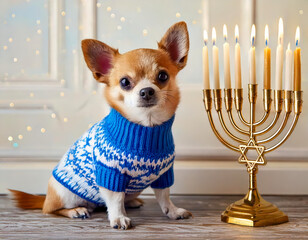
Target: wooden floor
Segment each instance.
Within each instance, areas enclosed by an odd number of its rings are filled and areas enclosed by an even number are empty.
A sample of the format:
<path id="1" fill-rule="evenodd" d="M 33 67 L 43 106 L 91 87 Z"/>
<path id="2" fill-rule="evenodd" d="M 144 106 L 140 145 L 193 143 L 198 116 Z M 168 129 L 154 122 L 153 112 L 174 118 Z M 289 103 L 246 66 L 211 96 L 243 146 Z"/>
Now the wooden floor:
<path id="1" fill-rule="evenodd" d="M 283 211 L 288 214 L 290 222 L 283 224 L 274 226 L 257 228 L 238 226 L 224 223 L 220 221 L 220 214 L 228 204 L 240 198 L 239 196 L 176 196 L 172 197 L 175 204 L 188 209 L 193 213 L 194 218 L 187 220 L 170 220 L 165 217 L 160 210 L 155 200 L 150 196 L 144 196 L 145 205 L 139 209 L 129 209 L 127 212 L 134 226 L 132 230 L 115 230 L 108 226 L 106 212 L 93 213 L 91 219 L 82 220 L 80 219 L 70 219 L 49 215 L 42 215 L 39 210 L 29 211 L 23 211 L 14 207 L 9 199 L 5 196 L 0 196 L 0 239 L 114 239 L 203 239 L 303 239 L 308 238 L 308 196 L 268 196 L 264 199 L 276 204 Z"/>

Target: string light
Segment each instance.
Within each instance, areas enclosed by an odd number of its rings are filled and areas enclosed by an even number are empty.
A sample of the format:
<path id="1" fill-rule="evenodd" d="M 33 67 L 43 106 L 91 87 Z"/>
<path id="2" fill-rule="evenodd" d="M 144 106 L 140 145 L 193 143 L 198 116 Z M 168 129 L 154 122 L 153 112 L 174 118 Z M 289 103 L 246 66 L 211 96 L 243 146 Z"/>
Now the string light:
<path id="1" fill-rule="evenodd" d="M 109 8 L 108 6 L 106 10 L 109 12 L 113 9 L 109 6 Z"/>
<path id="2" fill-rule="evenodd" d="M 11 15 L 13 19 L 14 18 L 15 18 L 16 15 L 14 13 Z"/>
<path id="3" fill-rule="evenodd" d="M 41 128 L 41 133 L 45 133 L 46 131 L 46 129 L 45 128 Z"/>
<path id="4" fill-rule="evenodd" d="M 29 97 L 34 97 L 34 93 L 31 92 L 29 95 L 31 96 Z"/>
<path id="5" fill-rule="evenodd" d="M 120 20 L 121 22 L 125 22 L 126 18 L 125 20 L 125 17 L 121 17 Z"/>
<path id="6" fill-rule="evenodd" d="M 67 14 L 65 13 L 67 12 L 63 11 L 61 13 L 62 16 L 65 16 Z"/>
<path id="7" fill-rule="evenodd" d="M 36 22 L 38 26 L 40 24 L 40 20 L 38 20 Z"/>
<path id="8" fill-rule="evenodd" d="M 119 24 L 117 27 L 117 30 L 121 30 L 122 28 Z"/>
<path id="9" fill-rule="evenodd" d="M 10 43 L 13 42 L 13 38 L 10 37 L 8 40 Z"/>
<path id="10" fill-rule="evenodd" d="M 113 12 L 110 16 L 111 18 L 115 18 L 115 14 Z"/>
<path id="11" fill-rule="evenodd" d="M 65 93 L 64 95 L 64 92 L 60 92 L 60 96 L 63 97 L 64 97 Z"/>
<path id="12" fill-rule="evenodd" d="M 176 14 L 177 19 L 178 18 L 182 17 L 181 16 L 181 15 L 178 11 Z"/>
<path id="13" fill-rule="evenodd" d="M 143 29 L 143 33 L 142 31 L 143 35 L 143 36 L 147 36 L 148 34 L 148 30 L 147 29 Z"/>
<path id="14" fill-rule="evenodd" d="M 56 114 L 54 113 L 52 113 L 51 116 L 51 118 L 55 119 L 56 118 Z"/>
<path id="15" fill-rule="evenodd" d="M 16 148 L 19 146 L 18 143 L 14 142 L 16 143 L 13 143 L 13 147 Z"/>
<path id="16" fill-rule="evenodd" d="M 65 26 L 65 29 L 68 30 L 69 30 L 69 26 Z"/>
<path id="17" fill-rule="evenodd" d="M 15 63 L 19 60 L 17 58 L 13 58 L 13 60 Z"/>
<path id="18" fill-rule="evenodd" d="M 62 85 L 65 84 L 65 80 L 63 79 L 61 79 L 60 82 Z"/>
<path id="19" fill-rule="evenodd" d="M 26 39 L 27 42 L 30 42 L 31 40 L 28 36 Z"/>
<path id="20" fill-rule="evenodd" d="M 32 131 L 32 127 L 31 126 L 27 126 L 27 131 L 30 131 L 28 132 Z"/>
<path id="21" fill-rule="evenodd" d="M 38 34 L 41 34 L 43 32 L 41 31 L 43 30 L 39 29 L 37 31 Z"/>
<path id="22" fill-rule="evenodd" d="M 101 3 L 97 3 L 97 7 L 100 8 L 101 7 Z"/>
<path id="23" fill-rule="evenodd" d="M 35 51 L 36 55 L 39 55 L 41 53 L 39 52 L 41 51 L 37 50 Z"/>
<path id="24" fill-rule="evenodd" d="M 23 135 L 19 134 L 18 137 L 19 140 L 22 140 L 23 139 Z"/>
<path id="25" fill-rule="evenodd" d="M 3 50 L 7 50 L 8 47 L 5 45 L 4 47 L 3 45 Z"/>
<path id="26" fill-rule="evenodd" d="M 13 137 L 11 136 L 9 136 L 8 139 L 8 141 L 11 141 L 9 142 L 13 141 Z"/>
<path id="27" fill-rule="evenodd" d="M 12 101 L 9 105 L 10 107 L 14 107 L 15 105 Z"/>
<path id="28" fill-rule="evenodd" d="M 65 123 L 68 122 L 68 118 L 66 117 L 65 116 L 63 120 Z"/>

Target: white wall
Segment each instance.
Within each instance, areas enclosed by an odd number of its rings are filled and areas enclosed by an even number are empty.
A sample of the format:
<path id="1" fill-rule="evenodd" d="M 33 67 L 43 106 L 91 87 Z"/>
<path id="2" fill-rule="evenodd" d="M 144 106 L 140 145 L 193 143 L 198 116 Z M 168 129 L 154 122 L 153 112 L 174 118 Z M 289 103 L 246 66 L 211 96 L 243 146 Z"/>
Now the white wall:
<path id="1" fill-rule="evenodd" d="M 233 62 L 234 54 L 234 26 L 239 23 L 242 60 L 244 95 L 244 115 L 247 116 L 247 93 L 246 86 L 248 82 L 248 54 L 251 23 L 255 21 L 257 28 L 257 62 L 259 89 L 258 116 L 262 115 L 263 34 L 265 22 L 270 26 L 270 46 L 272 50 L 272 80 L 274 76 L 278 17 L 283 16 L 285 24 L 285 47 L 290 40 L 294 49 L 293 39 L 296 25 L 301 27 L 302 68 L 303 90 L 308 91 L 306 63 L 307 34 L 304 30 L 307 22 L 308 4 L 305 0 L 293 1 L 256 1 L 256 20 L 253 19 L 253 2 L 244 0 L 216 1 L 193 0 L 143 1 L 139 0 L 127 1 L 62 0 L 28 1 L 1 1 L 0 13 L 6 23 L 0 23 L 0 107 L 0 180 L 0 193 L 9 187 L 16 187 L 35 192 L 45 191 L 44 184 L 36 182 L 38 177 L 47 179 L 51 169 L 66 150 L 90 125 L 98 121 L 109 112 L 102 94 L 102 87 L 97 85 L 85 66 L 80 47 L 80 39 L 94 37 L 109 44 L 123 52 L 140 47 L 155 48 L 157 42 L 172 23 L 183 20 L 187 22 L 190 34 L 191 47 L 187 67 L 179 74 L 178 79 L 182 94 L 182 98 L 173 129 L 176 144 L 177 158 L 181 160 L 176 171 L 180 176 L 190 175 L 199 177 L 188 178 L 188 185 L 177 183 L 175 193 L 190 193 L 193 184 L 195 193 L 240 193 L 246 183 L 239 184 L 238 175 L 245 176 L 245 166 L 237 164 L 238 153 L 234 153 L 222 146 L 211 131 L 204 109 L 202 99 L 202 67 L 201 50 L 203 45 L 202 32 L 204 27 L 210 33 L 213 26 L 217 29 L 217 44 L 220 49 L 220 75 L 223 83 L 222 46 L 222 27 L 225 22 L 228 27 L 228 39 L 230 43 L 231 69 L 231 77 L 234 82 Z M 308 133 L 308 113 L 305 108 L 299 122 L 291 138 L 279 149 L 267 155 L 269 165 L 261 168 L 267 173 L 277 177 L 288 173 L 286 169 L 290 168 L 290 178 L 283 178 L 281 184 L 277 181 L 269 181 L 266 185 L 266 193 L 307 193 L 307 189 L 295 183 L 307 181 L 304 175 L 308 158 L 308 146 L 305 139 Z M 216 190 L 211 186 L 221 180 L 221 174 L 226 174 L 229 188 L 218 186 Z M 289 182 L 294 183 L 295 188 L 281 188 L 280 185 L 288 186 Z M 204 176 L 211 176 L 212 182 L 202 178 Z M 13 180 L 13 185 L 9 185 L 11 176 L 16 176 Z M 20 174 L 24 174 L 28 181 L 23 180 Z M 209 56 L 211 56 L 211 44 L 209 44 Z M 304 102 L 307 102 L 307 94 L 304 94 Z M 28 131 L 26 126 L 31 126 L 32 130 Z M 217 124 L 217 118 L 214 112 L 214 119 Z M 200 160 L 194 164 L 191 160 Z M 204 165 L 204 159 L 209 163 Z M 11 136 L 13 141 L 7 140 Z M 43 134 L 41 128 L 46 130 Z"/>

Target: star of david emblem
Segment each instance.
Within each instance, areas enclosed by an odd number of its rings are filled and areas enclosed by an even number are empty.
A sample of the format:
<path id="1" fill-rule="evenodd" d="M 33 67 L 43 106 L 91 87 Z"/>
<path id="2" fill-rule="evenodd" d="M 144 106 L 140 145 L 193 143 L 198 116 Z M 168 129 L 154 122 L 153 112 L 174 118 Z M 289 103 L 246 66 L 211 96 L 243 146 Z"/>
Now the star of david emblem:
<path id="1" fill-rule="evenodd" d="M 250 170 L 254 169 L 255 165 L 265 165 L 266 163 L 266 161 L 263 156 L 264 150 L 264 146 L 258 146 L 253 139 L 250 139 L 247 145 L 240 145 L 239 148 L 241 155 L 238 160 L 240 164 L 241 163 L 246 163 L 249 170 Z M 257 159 L 253 160 L 247 158 L 246 153 L 247 155 L 248 150 L 255 150 L 257 153 Z"/>

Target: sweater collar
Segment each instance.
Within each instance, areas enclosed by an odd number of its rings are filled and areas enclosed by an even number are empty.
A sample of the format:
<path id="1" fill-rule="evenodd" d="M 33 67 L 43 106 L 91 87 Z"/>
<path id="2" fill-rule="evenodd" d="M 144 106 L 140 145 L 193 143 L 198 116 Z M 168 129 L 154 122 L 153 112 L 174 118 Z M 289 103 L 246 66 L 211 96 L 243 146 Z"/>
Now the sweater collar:
<path id="1" fill-rule="evenodd" d="M 123 150 L 131 152 L 145 153 L 146 152 L 152 154 L 166 154 L 170 153 L 174 151 L 174 145 L 173 138 L 171 130 L 175 115 L 168 120 L 160 125 L 152 127 L 147 127 L 131 122 L 122 116 L 119 112 L 114 109 L 111 109 L 110 114 L 105 117 L 104 121 L 104 125 L 105 135 L 107 134 L 108 140 L 117 147 Z"/>

